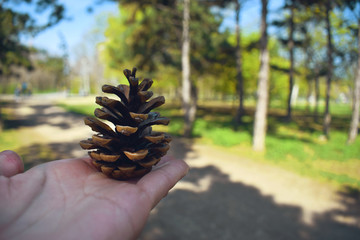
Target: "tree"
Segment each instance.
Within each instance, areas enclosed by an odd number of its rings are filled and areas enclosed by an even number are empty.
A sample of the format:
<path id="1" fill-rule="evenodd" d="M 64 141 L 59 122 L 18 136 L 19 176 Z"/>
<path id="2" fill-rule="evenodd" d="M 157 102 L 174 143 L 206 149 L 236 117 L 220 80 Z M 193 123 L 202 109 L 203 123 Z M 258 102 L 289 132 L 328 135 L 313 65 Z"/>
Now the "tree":
<path id="1" fill-rule="evenodd" d="M 219 64 L 219 56 L 227 60 L 229 56 L 223 57 L 222 50 L 230 44 L 225 44 L 227 35 L 219 33 L 219 27 L 221 23 L 221 18 L 211 11 L 212 4 L 201 4 L 196 1 L 189 1 L 189 12 L 188 31 L 185 31 L 183 22 L 185 6 L 184 1 L 154 1 L 150 3 L 133 1 L 129 3 L 122 3 L 120 9 L 120 16 L 109 17 L 109 26 L 105 34 L 107 38 L 104 44 L 105 50 L 103 54 L 108 64 L 107 72 L 110 72 L 118 77 L 116 70 L 127 64 L 131 64 L 140 68 L 149 76 L 156 79 L 157 89 L 162 90 L 171 87 L 180 89 L 183 84 L 181 71 L 185 70 L 183 77 L 189 76 L 190 81 L 184 84 L 184 103 L 185 135 L 190 136 L 189 132 L 192 128 L 191 124 L 195 119 L 197 87 L 204 85 L 209 88 L 207 80 L 220 78 L 224 72 L 219 72 L 215 65 Z M 188 51 L 189 65 L 180 59 Z M 187 50 L 187 43 L 182 40 L 189 40 Z M 183 34 L 188 35 L 182 38 Z"/>
<path id="2" fill-rule="evenodd" d="M 241 8 L 245 1 L 243 0 L 235 0 L 235 24 L 236 46 L 236 50 L 235 48 L 236 56 L 236 71 L 237 87 L 237 91 L 239 98 L 239 104 L 237 112 L 235 119 L 235 129 L 237 126 L 241 121 L 242 116 L 244 113 L 244 85 L 242 57 L 241 37 L 240 16 Z"/>
<path id="3" fill-rule="evenodd" d="M 67 42 L 64 35 L 61 32 L 57 35 L 59 35 L 60 41 L 59 48 L 61 49 L 62 53 L 63 66 L 64 84 L 63 86 L 66 92 L 71 90 L 71 84 L 69 78 L 70 73 L 69 56 L 69 51 Z"/>
<path id="4" fill-rule="evenodd" d="M 51 56 L 45 52 L 38 52 L 31 57 L 35 60 L 32 60 L 34 66 L 34 70 L 29 73 L 27 73 L 29 80 L 32 84 L 32 88 L 39 91 L 54 90 L 64 89 L 65 85 L 64 66 L 65 68 L 64 59 L 61 57 L 57 57 Z"/>
<path id="5" fill-rule="evenodd" d="M 254 127 L 253 140 L 253 149 L 256 151 L 263 151 L 265 148 L 265 140 L 267 124 L 267 110 L 269 98 L 268 85 L 269 87 L 269 62 L 270 60 L 268 48 L 267 25 L 267 8 L 268 0 L 261 0 L 262 4 L 261 25 L 260 53 L 260 68 L 258 80 L 257 101 L 255 115 Z"/>
<path id="6" fill-rule="evenodd" d="M 57 0 L 53 1 L 43 0 L 33 0 L 22 1 L 22 2 L 35 7 L 37 13 L 42 13 L 50 10 L 50 12 L 47 23 L 43 25 L 37 25 L 33 15 L 16 10 L 20 1 L 12 0 L 2 0 L 0 6 L 0 82 L 5 80 L 6 76 L 11 75 L 11 66 L 23 66 L 31 69 L 31 63 L 29 59 L 30 50 L 20 42 L 20 36 L 28 34 L 34 35 L 45 29 L 54 25 L 64 18 L 64 8 L 62 4 L 59 4 Z"/>
<path id="7" fill-rule="evenodd" d="M 358 65 L 356 75 L 356 77 L 354 81 L 353 96 L 353 107 L 352 118 L 350 126 L 348 139 L 347 141 L 349 144 L 354 142 L 357 136 L 358 132 L 359 121 L 360 113 L 359 114 L 360 108 L 360 31 L 358 30 Z M 358 28 L 359 30 L 360 28 L 360 17 L 358 20 Z"/>
<path id="8" fill-rule="evenodd" d="M 305 56 L 303 57 L 305 76 L 307 84 L 307 106 L 310 111 L 310 101 L 311 97 L 314 97 L 314 118 L 315 122 L 318 122 L 318 114 L 320 95 L 320 85 L 319 78 L 326 76 L 326 69 L 325 65 L 326 53 L 326 39 L 324 39 L 323 28 L 321 24 L 323 20 L 323 16 L 319 16 L 320 8 L 317 7 L 313 8 L 306 2 L 300 2 L 296 2 L 298 7 L 296 25 L 299 31 L 301 38 L 299 42 L 299 47 L 303 52 Z"/>
<path id="9" fill-rule="evenodd" d="M 294 0 L 290 0 L 289 8 L 290 8 L 289 30 L 289 39 L 288 44 L 290 60 L 289 79 L 289 91 L 287 105 L 287 117 L 290 121 L 291 117 L 291 102 L 293 89 L 294 83 L 294 8 L 295 8 L 294 4 Z"/>
<path id="10" fill-rule="evenodd" d="M 291 120 L 292 114 L 292 98 L 294 86 L 295 62 L 294 56 L 295 46 L 301 45 L 301 41 L 296 41 L 294 36 L 296 28 L 295 27 L 295 10 L 299 8 L 297 0 L 286 0 L 284 6 L 280 9 L 283 11 L 289 10 L 289 15 L 285 14 L 285 19 L 281 20 L 275 20 L 272 24 L 280 29 L 285 28 L 288 32 L 285 34 L 289 36 L 285 37 L 281 35 L 280 38 L 281 43 L 286 46 L 289 53 L 289 58 L 290 66 L 286 71 L 288 74 L 289 81 L 288 79 L 287 112 L 286 116 L 287 120 Z"/>
<path id="11" fill-rule="evenodd" d="M 324 134 L 328 139 L 329 137 L 330 126 L 331 120 L 331 116 L 329 107 L 330 105 L 330 101 L 331 83 L 333 71 L 333 52 L 332 33 L 331 22 L 330 18 L 331 8 L 331 0 L 327 0 L 325 4 L 326 17 L 325 18 L 326 25 L 327 39 L 327 58 L 328 60 L 327 65 L 326 86 L 326 91 L 325 108 L 324 117 L 323 130 Z"/>
<path id="12" fill-rule="evenodd" d="M 353 95 L 353 108 L 352 117 L 349 130 L 348 141 L 347 139 L 348 144 L 350 144 L 354 142 L 358 134 L 358 130 L 360 114 L 360 7 L 359 5 L 360 1 L 356 0 L 347 0 L 346 3 L 347 5 L 354 14 L 355 17 L 357 21 L 357 41 L 358 45 L 357 54 L 357 68 L 356 75 L 354 80 Z M 358 10 L 358 12 L 355 11 Z"/>
<path id="13" fill-rule="evenodd" d="M 327 139 L 329 135 L 331 121 L 330 106 L 330 102 L 331 86 L 334 69 L 333 62 L 333 57 L 334 51 L 332 31 L 331 17 L 330 17 L 333 7 L 333 0 L 318 0 L 316 1 L 310 0 L 304 2 L 304 4 L 309 6 L 313 5 L 314 6 L 318 6 L 319 9 L 325 10 L 325 16 L 322 15 L 320 11 L 320 18 L 324 19 L 325 23 L 325 28 L 327 45 L 326 49 L 327 51 L 326 55 L 327 60 L 326 75 L 326 81 L 325 102 L 325 107 L 323 125 L 323 132 Z"/>
<path id="14" fill-rule="evenodd" d="M 182 96 L 184 116 L 184 137 L 191 137 L 192 127 L 195 119 L 196 109 L 196 102 L 192 88 L 192 84 L 190 78 L 190 39 L 189 32 L 190 10 L 190 0 L 184 0 L 183 21 L 182 47 Z"/>

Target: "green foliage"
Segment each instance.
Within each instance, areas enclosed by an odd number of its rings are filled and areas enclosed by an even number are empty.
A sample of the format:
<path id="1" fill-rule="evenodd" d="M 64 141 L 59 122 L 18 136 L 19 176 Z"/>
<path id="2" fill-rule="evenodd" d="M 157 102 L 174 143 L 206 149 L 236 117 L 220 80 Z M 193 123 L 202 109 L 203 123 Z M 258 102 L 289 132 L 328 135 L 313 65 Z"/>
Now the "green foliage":
<path id="1" fill-rule="evenodd" d="M 260 35 L 257 33 L 250 33 L 247 35 L 243 34 L 241 40 L 241 45 L 243 58 L 242 71 L 244 82 L 245 95 L 252 96 L 256 92 L 257 86 L 257 81 L 259 68 L 260 64 L 259 57 L 259 49 L 250 46 L 259 41 Z M 236 75 L 235 60 L 235 56 L 231 60 L 229 59 L 226 66 L 224 66 L 221 64 L 219 65 L 219 69 L 226 67 L 226 79 L 220 79 L 223 81 L 218 81 L 219 87 L 216 89 L 220 92 L 225 92 L 229 94 L 236 94 Z M 234 49 L 236 44 L 235 34 L 230 34 L 228 38 L 228 42 Z"/>
<path id="2" fill-rule="evenodd" d="M 105 33 L 107 40 L 103 43 L 104 49 L 102 53 L 102 57 L 106 64 L 106 72 L 107 76 L 122 79 L 122 69 L 132 66 L 136 66 L 141 69 L 144 76 L 156 79 L 158 87 L 161 91 L 174 91 L 179 85 L 181 74 L 181 51 L 182 17 L 182 2 L 159 3 L 154 5 L 142 4 L 134 2 L 130 3 L 126 2 L 119 6 L 119 15 L 109 17 L 108 22 L 108 27 Z M 210 91 L 216 87 L 218 83 L 226 81 L 228 79 L 221 79 L 226 71 L 221 66 L 233 60 L 229 57 L 229 52 L 231 53 L 232 48 L 227 42 L 228 35 L 219 32 L 219 27 L 221 23 L 221 19 L 211 12 L 208 5 L 201 4 L 196 1 L 192 1 L 191 10 L 190 34 L 191 38 L 191 56 L 192 78 L 194 84 L 203 90 L 199 95 L 205 95 L 205 91 Z"/>
<path id="3" fill-rule="evenodd" d="M 269 44 L 269 49 L 271 57 L 270 60 L 270 65 L 272 68 L 270 74 L 270 96 L 272 100 L 276 99 L 277 100 L 281 100 L 285 103 L 286 102 L 289 86 L 289 82 L 288 71 L 283 71 L 283 69 L 289 69 L 290 65 L 289 60 L 280 55 L 280 46 L 279 42 L 275 41 L 275 39 L 270 39 Z"/>
<path id="4" fill-rule="evenodd" d="M 70 93 L 73 94 L 78 94 L 80 92 L 81 84 L 81 78 L 77 76 L 75 77 L 74 77 L 70 79 L 71 83 Z"/>
<path id="5" fill-rule="evenodd" d="M 28 54 L 29 50 L 18 41 L 18 36 L 21 31 L 25 30 L 25 25 L 29 17 L 23 14 L 16 13 L 10 9 L 5 8 L 0 4 L 0 64 L 0 75 L 10 75 L 10 65 L 22 65 L 26 67 L 30 67 L 30 62 L 28 58 L 24 57 L 25 54 Z"/>
<path id="6" fill-rule="evenodd" d="M 0 77 L 0 82 L 3 81 L 0 85 L 0 93 L 14 94 L 16 88 L 20 88 L 21 82 L 27 82 L 29 90 L 33 93 L 41 93 L 48 92 L 61 91 L 65 89 L 66 81 L 66 76 L 64 72 L 64 68 L 65 66 L 63 58 L 49 55 L 48 53 L 42 50 L 37 50 L 33 49 L 31 53 L 31 60 L 30 62 L 31 66 L 31 70 L 26 69 L 22 68 L 24 67 L 10 68 L 17 74 L 13 76 L 6 76 L 6 74 Z"/>
<path id="7" fill-rule="evenodd" d="M 42 30 L 55 24 L 63 18 L 64 6 L 56 1 L 38 0 L 19 1 L 13 0 L 4 0 L 0 6 L 0 77 L 3 75 L 10 75 L 12 72 L 10 67 L 14 65 L 19 66 L 23 66 L 29 69 L 31 68 L 31 63 L 29 57 L 30 49 L 22 44 L 20 42 L 20 35 L 30 34 L 34 35 Z M 35 7 L 37 13 L 42 13 L 47 10 L 50 10 L 48 21 L 45 25 L 37 25 L 35 19 L 28 13 L 22 11 L 18 11 L 19 3 L 24 3 Z"/>
<path id="8" fill-rule="evenodd" d="M 103 56 L 107 63 L 107 67 L 108 74 L 117 77 L 122 77 L 121 71 L 129 65 L 138 67 L 146 76 L 153 77 L 154 70 L 158 64 L 165 63 L 167 60 L 172 61 L 171 59 L 165 59 L 171 50 L 169 44 L 173 41 L 170 29 L 164 29 L 161 27 L 170 27 L 166 24 L 157 24 L 163 21 L 167 22 L 170 16 L 151 7 L 146 7 L 140 11 L 137 4 L 120 5 L 119 15 L 109 17 L 108 28 L 105 33 L 107 39 L 104 45 L 105 49 Z M 165 37 L 165 32 L 169 33 Z"/>

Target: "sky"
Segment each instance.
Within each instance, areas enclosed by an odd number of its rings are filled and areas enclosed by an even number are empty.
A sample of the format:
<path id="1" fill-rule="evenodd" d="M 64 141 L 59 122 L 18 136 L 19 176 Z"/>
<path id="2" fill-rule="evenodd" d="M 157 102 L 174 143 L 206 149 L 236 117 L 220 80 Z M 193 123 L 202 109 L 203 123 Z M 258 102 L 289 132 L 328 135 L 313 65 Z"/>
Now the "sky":
<path id="1" fill-rule="evenodd" d="M 88 13 L 87 8 L 93 4 L 95 0 L 60 0 L 60 2 L 64 4 L 66 9 L 66 16 L 70 20 L 63 20 L 58 24 L 41 32 L 34 37 L 27 36 L 22 38 L 23 43 L 47 50 L 50 54 L 57 55 L 62 55 L 63 53 L 60 46 L 61 44 L 61 36 L 65 39 L 69 52 L 70 62 L 74 62 L 76 56 L 75 52 L 84 39 L 85 34 L 95 28 L 97 19 L 104 18 L 110 14 L 117 14 L 118 10 L 118 5 L 114 2 L 105 2 L 99 5 L 93 5 L 93 13 Z M 260 22 L 260 0 L 248 0 L 242 9 L 240 22 L 244 32 L 258 31 Z M 234 26 L 234 10 L 228 10 L 224 12 L 225 19 L 222 26 L 222 27 L 232 29 Z M 276 17 L 276 9 L 279 9 L 283 5 L 283 0 L 275 0 L 270 1 L 269 10 L 269 19 Z M 46 14 L 36 16 L 40 22 L 46 20 Z M 26 10 L 26 6 L 18 6 L 21 8 Z"/>
<path id="2" fill-rule="evenodd" d="M 84 39 L 84 35 L 94 29 L 99 16 L 106 17 L 107 14 L 116 14 L 118 11 L 117 3 L 113 2 L 106 2 L 99 5 L 94 5 L 92 14 L 88 12 L 87 8 L 93 4 L 94 0 L 60 0 L 59 2 L 64 4 L 66 9 L 66 13 L 65 15 L 68 19 L 63 20 L 56 25 L 41 32 L 34 37 L 25 36 L 21 39 L 23 43 L 47 50 L 50 54 L 57 55 L 62 55 L 63 51 L 60 46 L 61 44 L 61 35 L 68 46 L 70 60 L 74 60 L 74 54 L 72 54 Z M 37 16 L 38 22 L 45 21 L 47 18 L 46 13 L 41 16 Z"/>

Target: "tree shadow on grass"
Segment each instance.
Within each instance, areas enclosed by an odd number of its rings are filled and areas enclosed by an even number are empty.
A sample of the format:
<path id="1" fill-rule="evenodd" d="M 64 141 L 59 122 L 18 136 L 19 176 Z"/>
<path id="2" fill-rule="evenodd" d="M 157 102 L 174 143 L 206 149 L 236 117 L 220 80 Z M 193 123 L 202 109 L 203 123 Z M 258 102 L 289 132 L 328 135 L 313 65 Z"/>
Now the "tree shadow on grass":
<path id="1" fill-rule="evenodd" d="M 243 239 L 250 240 L 254 239 L 295 240 L 299 239 L 354 240 L 360 239 L 360 224 L 344 223 L 338 220 L 342 215 L 352 219 L 359 218 L 359 212 L 353 212 L 354 208 L 359 206 L 359 201 L 349 203 L 349 198 L 345 196 L 340 196 L 345 207 L 344 211 L 336 210 L 317 215 L 313 219 L 313 224 L 305 224 L 302 219 L 302 210 L 299 206 L 276 204 L 271 196 L 265 196 L 257 189 L 239 182 L 231 182 L 228 176 L 212 165 L 201 168 L 193 168 L 180 184 L 178 189 L 171 192 L 153 211 L 139 239 L 143 240 L 182 239 L 223 239 Z"/>
<path id="2" fill-rule="evenodd" d="M 268 115 L 267 134 L 281 138 L 285 137 L 278 134 L 278 130 L 280 126 L 285 126 L 305 132 L 312 133 L 317 132 L 322 133 L 323 129 L 323 118 L 322 114 L 315 115 L 314 113 L 309 113 L 305 111 L 294 111 L 291 121 L 287 118 L 285 109 L 277 108 L 269 108 Z M 198 114 L 197 112 L 198 119 L 204 118 L 210 116 L 214 119 L 210 125 L 219 128 L 233 128 L 234 124 L 233 118 L 234 119 L 236 112 L 236 108 L 228 106 L 220 107 L 203 106 L 198 108 Z M 243 119 L 246 118 L 247 120 L 242 122 L 238 127 L 237 131 L 244 131 L 252 135 L 253 133 L 254 115 L 255 109 L 251 107 L 247 107 L 244 112 Z M 351 116 L 346 115 L 332 114 L 331 129 L 339 131 L 348 131 Z M 287 136 L 286 139 L 294 139 L 306 142 L 312 142 L 294 135 L 292 136 Z M 216 119 L 224 119 L 224 118 L 229 120 L 218 120 Z"/>

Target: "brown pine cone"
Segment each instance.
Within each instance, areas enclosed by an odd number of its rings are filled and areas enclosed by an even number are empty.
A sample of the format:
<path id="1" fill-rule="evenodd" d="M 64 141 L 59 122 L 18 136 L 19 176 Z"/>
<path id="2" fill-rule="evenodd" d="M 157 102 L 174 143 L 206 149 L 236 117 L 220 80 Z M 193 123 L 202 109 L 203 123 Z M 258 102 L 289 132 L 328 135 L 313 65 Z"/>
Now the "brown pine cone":
<path id="1" fill-rule="evenodd" d="M 96 97 L 96 103 L 102 107 L 95 110 L 94 114 L 97 118 L 87 116 L 84 120 L 85 124 L 91 127 L 97 133 L 87 140 L 83 140 L 79 143 L 82 148 L 90 151 L 88 152 L 98 170 L 110 177 L 115 179 L 124 180 L 143 176 L 150 171 L 168 151 L 171 138 L 168 134 L 159 132 L 152 132 L 152 125 L 167 125 L 169 122 L 169 118 L 161 117 L 159 113 L 150 111 L 164 104 L 166 99 L 162 96 L 149 100 L 153 94 L 149 89 L 153 82 L 151 79 L 144 79 L 139 85 L 139 80 L 136 76 L 136 67 L 132 71 L 125 69 L 124 74 L 129 82 L 130 86 L 124 85 L 115 86 L 105 85 L 101 88 L 103 92 L 117 95 L 120 100 L 116 100 L 105 97 Z M 113 128 L 98 119 L 107 120 L 113 124 Z"/>

